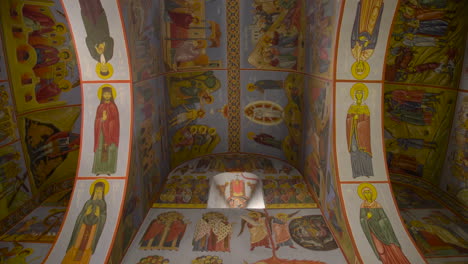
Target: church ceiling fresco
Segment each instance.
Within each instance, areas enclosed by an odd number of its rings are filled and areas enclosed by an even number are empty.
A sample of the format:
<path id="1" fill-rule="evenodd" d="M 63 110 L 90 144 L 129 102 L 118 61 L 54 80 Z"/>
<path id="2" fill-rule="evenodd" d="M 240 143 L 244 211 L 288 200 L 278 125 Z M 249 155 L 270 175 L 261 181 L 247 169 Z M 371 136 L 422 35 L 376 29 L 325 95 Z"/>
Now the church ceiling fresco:
<path id="1" fill-rule="evenodd" d="M 384 132 L 388 167 L 391 174 L 395 174 L 422 177 L 436 184 L 442 179 L 441 174 L 450 174 L 447 170 L 443 171 L 444 163 L 453 120 L 457 101 L 457 88 L 459 84 L 465 40 L 467 23 L 463 18 L 468 6 L 457 1 L 446 0 L 442 1 L 403 1 L 396 12 L 386 57 L 384 98 L 385 110 L 385 128 Z M 451 186 L 455 195 L 459 187 Z"/>
<path id="2" fill-rule="evenodd" d="M 356 263 L 362 260 L 377 261 L 387 257 L 377 250 L 382 241 L 372 236 L 385 230 L 391 238 L 393 256 L 401 263 L 422 261 L 395 209 L 384 162 L 385 155 L 404 172 L 415 172 L 402 156 L 411 154 L 386 147 L 399 156 L 384 153 L 382 141 L 382 116 L 390 115 L 391 122 L 407 123 L 405 128 L 394 126 L 385 135 L 406 152 L 414 148 L 438 152 L 430 158 L 438 160 L 449 135 L 438 137 L 437 128 L 426 128 L 418 139 L 403 132 L 415 126 L 427 127 L 436 123 L 444 130 L 450 126 L 450 120 L 443 123 L 442 113 L 453 112 L 456 96 L 453 87 L 451 68 L 459 62 L 454 59 L 458 51 L 448 48 L 445 59 L 437 65 L 432 62 L 423 62 L 397 73 L 415 76 L 431 67 L 446 81 L 439 87 L 423 87 L 424 93 L 418 102 L 401 99 L 398 94 L 421 90 L 414 79 L 404 87 L 396 81 L 389 81 L 384 90 L 382 66 L 392 62 L 390 58 L 384 63 L 386 39 L 392 25 L 380 21 L 390 21 L 397 2 L 371 1 L 310 1 L 300 0 L 264 1 L 140 0 L 78 1 L 64 0 L 75 34 L 83 84 L 83 104 L 88 111 L 83 114 L 85 142 L 72 202 L 61 234 L 47 262 L 119 262 L 132 237 L 136 236 L 125 259 L 135 263 L 177 263 L 189 260 L 193 263 L 232 263 L 242 253 L 244 264 L 287 263 L 340 263 L 345 261 L 337 246 L 341 247 L 349 262 Z M 22 113 L 18 117 L 19 137 L 29 143 L 23 147 L 27 166 L 34 175 L 27 175 L 30 189 L 41 191 L 71 174 L 71 157 L 78 157 L 79 135 L 77 121 L 81 116 L 77 105 Z M 225 207 L 231 206 L 230 199 L 240 193 L 245 196 L 263 193 L 267 210 L 250 209 L 231 211 L 209 207 L 213 191 L 226 200 Z M 423 14 L 429 9 L 441 9 L 438 1 L 407 1 L 403 3 Z M 351 23 L 341 23 L 340 48 L 332 45 L 341 6 L 345 7 L 344 18 Z M 223 185 L 211 180 L 222 170 L 237 174 L 236 178 Z M 427 236 L 434 222 L 416 223 L 412 229 L 416 235 Z M 455 240 L 448 235 L 440 239 L 455 249 L 438 255 L 464 253 Z M 269 155 L 256 158 L 221 153 L 239 151 Z M 159 190 L 160 195 L 140 229 L 144 214 Z M 20 57 L 27 65 L 31 49 L 20 47 Z M 20 223 L 26 228 L 35 224 L 39 216 L 31 216 Z M 35 79 L 27 74 L 21 76 L 22 85 L 28 86 Z M 449 24 L 445 30 L 461 31 L 459 24 Z M 337 50 L 339 70 L 334 67 L 333 57 Z M 438 104 L 450 104 L 450 111 L 442 111 Z M 27 258 L 32 251 L 20 253 L 18 259 Z M 282 165 L 270 156 L 286 161 L 291 165 Z M 366 224 L 381 219 L 381 227 Z M 312 208 L 321 203 L 323 214 Z M 432 22 L 444 31 L 444 22 Z M 175 169 L 166 182 L 165 177 L 170 168 Z M 438 18 L 416 17 L 420 20 L 437 20 Z M 24 243 L 34 239 L 24 234 Z M 184 162 L 195 158 L 195 162 L 180 166 Z M 305 182 L 297 171 L 305 171 Z M 314 27 L 306 27 L 307 21 L 313 21 Z M 256 178 L 249 177 L 248 172 L 256 172 Z M 47 114 L 59 117 L 52 122 Z M 424 221 L 418 214 L 413 220 Z M 440 171 L 440 164 L 430 163 Z M 21 95 L 27 100 L 35 96 Z M 62 118 L 67 112 L 72 118 Z M 310 190 L 316 190 L 313 200 Z M 35 52 L 46 52 L 39 47 Z"/>
<path id="3" fill-rule="evenodd" d="M 287 210 L 283 209 L 255 210 L 226 210 L 218 209 L 212 210 L 152 209 L 149 213 L 130 248 L 129 254 L 124 258 L 123 262 L 145 263 L 149 258 L 157 261 L 154 263 L 178 263 L 188 259 L 194 263 L 199 263 L 200 259 L 205 259 L 205 263 L 301 263 L 305 264 L 332 263 L 338 263 L 346 261 L 339 252 L 330 233 L 318 211 L 312 210 Z M 298 227 L 297 222 L 306 220 L 307 224 Z M 164 231 L 171 229 L 169 233 Z"/>
<path id="4" fill-rule="evenodd" d="M 49 196 L 66 189 L 71 189 L 70 180 L 74 177 L 80 144 L 80 79 L 69 27 L 60 1 L 2 1 L 1 15 L 2 19 L 2 39 L 0 67 L 0 153 L 8 153 L 0 164 L 3 185 L 15 178 L 15 183 L 6 188 L 2 188 L 2 204 L 6 205 L 2 213 L 2 228 L 7 229 L 30 212 Z M 45 189 L 53 184 L 57 184 L 53 188 Z M 9 216 L 13 209 L 19 209 Z M 13 154 L 14 158 L 6 157 Z"/>

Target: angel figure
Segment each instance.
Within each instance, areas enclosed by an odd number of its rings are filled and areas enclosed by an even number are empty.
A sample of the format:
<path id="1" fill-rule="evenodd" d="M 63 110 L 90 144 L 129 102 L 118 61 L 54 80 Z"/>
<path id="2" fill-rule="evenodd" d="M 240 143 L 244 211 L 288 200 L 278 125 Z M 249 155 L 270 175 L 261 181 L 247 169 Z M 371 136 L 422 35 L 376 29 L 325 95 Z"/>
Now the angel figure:
<path id="1" fill-rule="evenodd" d="M 246 223 L 250 233 L 250 251 L 252 251 L 257 247 L 263 246 L 267 248 L 271 248 L 270 241 L 268 234 L 269 234 L 267 227 L 268 223 L 268 217 L 264 213 L 255 211 L 250 211 L 247 216 L 241 216 L 242 220 L 241 229 L 238 235 L 239 237 L 243 233 Z"/>

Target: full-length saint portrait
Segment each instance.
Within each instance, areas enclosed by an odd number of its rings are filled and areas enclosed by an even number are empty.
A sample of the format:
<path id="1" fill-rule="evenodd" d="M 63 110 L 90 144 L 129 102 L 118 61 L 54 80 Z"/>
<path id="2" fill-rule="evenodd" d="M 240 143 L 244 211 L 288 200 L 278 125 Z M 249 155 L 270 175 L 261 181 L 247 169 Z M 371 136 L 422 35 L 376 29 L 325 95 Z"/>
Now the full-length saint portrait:
<path id="1" fill-rule="evenodd" d="M 351 48 L 352 54 L 356 61 L 352 66 L 352 73 L 355 78 L 360 80 L 365 78 L 368 76 L 370 69 L 367 61 L 372 55 L 375 49 L 377 43 L 380 26 L 384 5 L 383 0 L 360 0 L 357 9 L 351 37 Z"/>
<path id="2" fill-rule="evenodd" d="M 368 106 L 362 102 L 368 98 L 368 90 L 367 86 L 361 83 L 357 83 L 350 89 L 350 96 L 353 98 L 354 102 L 348 109 L 346 120 L 346 131 L 348 150 L 350 154 L 353 179 L 362 176 L 373 176 L 371 141 L 370 118 L 370 112 Z"/>
<path id="3" fill-rule="evenodd" d="M 114 98 L 116 97 L 116 93 L 115 88 L 107 84 L 100 87 L 98 91 L 98 98 L 100 99 L 100 103 L 97 109 L 94 126 L 94 158 L 92 170 L 92 173 L 97 175 L 104 174 L 109 176 L 116 172 L 118 151 L 120 125 L 118 108 L 114 102 Z"/>
<path id="4" fill-rule="evenodd" d="M 91 198 L 87 200 L 78 216 L 68 245 L 66 254 L 61 264 L 86 264 L 90 262 L 91 257 L 94 253 L 105 224 L 107 215 L 107 206 L 104 198 L 109 189 L 109 184 L 104 178 L 93 182 L 90 187 Z"/>
<path id="5" fill-rule="evenodd" d="M 360 208 L 360 221 L 362 229 L 377 258 L 384 264 L 396 264 L 394 263 L 403 264 L 410 263 L 402 251 L 400 245 L 389 220 L 381 205 L 376 201 L 377 195 L 377 190 L 371 183 L 361 183 L 358 187 L 357 191 L 359 196 L 363 201 Z"/>
<path id="6" fill-rule="evenodd" d="M 114 41 L 110 34 L 107 16 L 100 0 L 79 0 L 79 4 L 81 9 L 81 14 L 86 33 L 86 44 L 92 58 L 97 61 L 96 70 L 97 75 L 102 79 L 107 79 L 111 77 L 113 73 L 113 68 L 109 61 L 113 58 Z"/>
<path id="7" fill-rule="evenodd" d="M 161 249 L 170 250 L 178 250 L 181 241 L 185 233 L 186 228 L 188 223 L 184 221 L 184 217 L 181 213 L 174 211 L 170 211 L 168 212 L 162 213 L 155 218 L 148 227 L 143 237 L 140 242 L 140 249 L 163 250 Z"/>

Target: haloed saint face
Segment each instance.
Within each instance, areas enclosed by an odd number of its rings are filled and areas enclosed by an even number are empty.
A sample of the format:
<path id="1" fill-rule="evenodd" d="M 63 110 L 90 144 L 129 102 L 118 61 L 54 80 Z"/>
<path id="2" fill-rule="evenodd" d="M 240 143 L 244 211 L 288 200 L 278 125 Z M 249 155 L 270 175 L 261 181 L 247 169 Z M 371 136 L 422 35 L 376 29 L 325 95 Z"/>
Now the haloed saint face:
<path id="1" fill-rule="evenodd" d="M 368 189 L 370 188 L 366 188 L 362 190 L 362 193 L 364 197 L 368 202 L 372 202 L 373 200 L 373 195 L 372 190 Z"/>
<path id="2" fill-rule="evenodd" d="M 113 97 L 112 96 L 111 92 L 108 91 L 104 91 L 102 95 L 103 97 L 106 102 L 109 101 L 111 101 L 109 100 Z"/>
<path id="3" fill-rule="evenodd" d="M 361 101 L 363 98 L 363 91 L 359 91 L 359 90 L 355 92 L 355 96 L 356 100 Z"/>
<path id="4" fill-rule="evenodd" d="M 101 200 L 103 197 L 104 190 L 103 187 L 99 186 L 95 188 L 94 199 L 95 200 Z"/>

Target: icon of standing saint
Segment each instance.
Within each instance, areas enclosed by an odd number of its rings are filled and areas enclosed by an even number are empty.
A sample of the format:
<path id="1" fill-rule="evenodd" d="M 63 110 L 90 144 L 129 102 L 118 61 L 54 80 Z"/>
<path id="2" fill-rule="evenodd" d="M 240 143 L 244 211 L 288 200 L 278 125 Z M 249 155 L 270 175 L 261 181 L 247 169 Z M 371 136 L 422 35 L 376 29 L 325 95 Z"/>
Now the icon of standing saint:
<path id="1" fill-rule="evenodd" d="M 109 190 L 109 184 L 105 179 L 100 179 L 93 182 L 90 187 L 90 199 L 87 200 L 77 218 L 65 256 L 61 263 L 64 264 L 70 264 L 75 263 L 86 264 L 90 262 L 91 257 L 94 253 L 105 225 L 107 216 L 107 205 L 105 199 L 104 199 Z"/>
<path id="2" fill-rule="evenodd" d="M 114 100 L 117 95 L 114 87 L 108 84 L 104 84 L 98 90 L 98 98 L 100 99 L 100 103 L 97 109 L 96 114 L 94 128 L 94 158 L 92 170 L 92 173 L 97 176 L 103 174 L 110 176 L 116 172 L 118 151 L 120 126 L 119 115 L 118 109 L 114 101 Z"/>
<path id="3" fill-rule="evenodd" d="M 346 120 L 346 131 L 348 150 L 350 154 L 353 179 L 362 176 L 373 176 L 371 141 L 370 118 L 370 112 L 368 107 L 364 102 L 368 96 L 368 90 L 367 86 L 361 83 L 357 83 L 350 89 L 350 95 L 355 102 L 348 109 Z"/>

